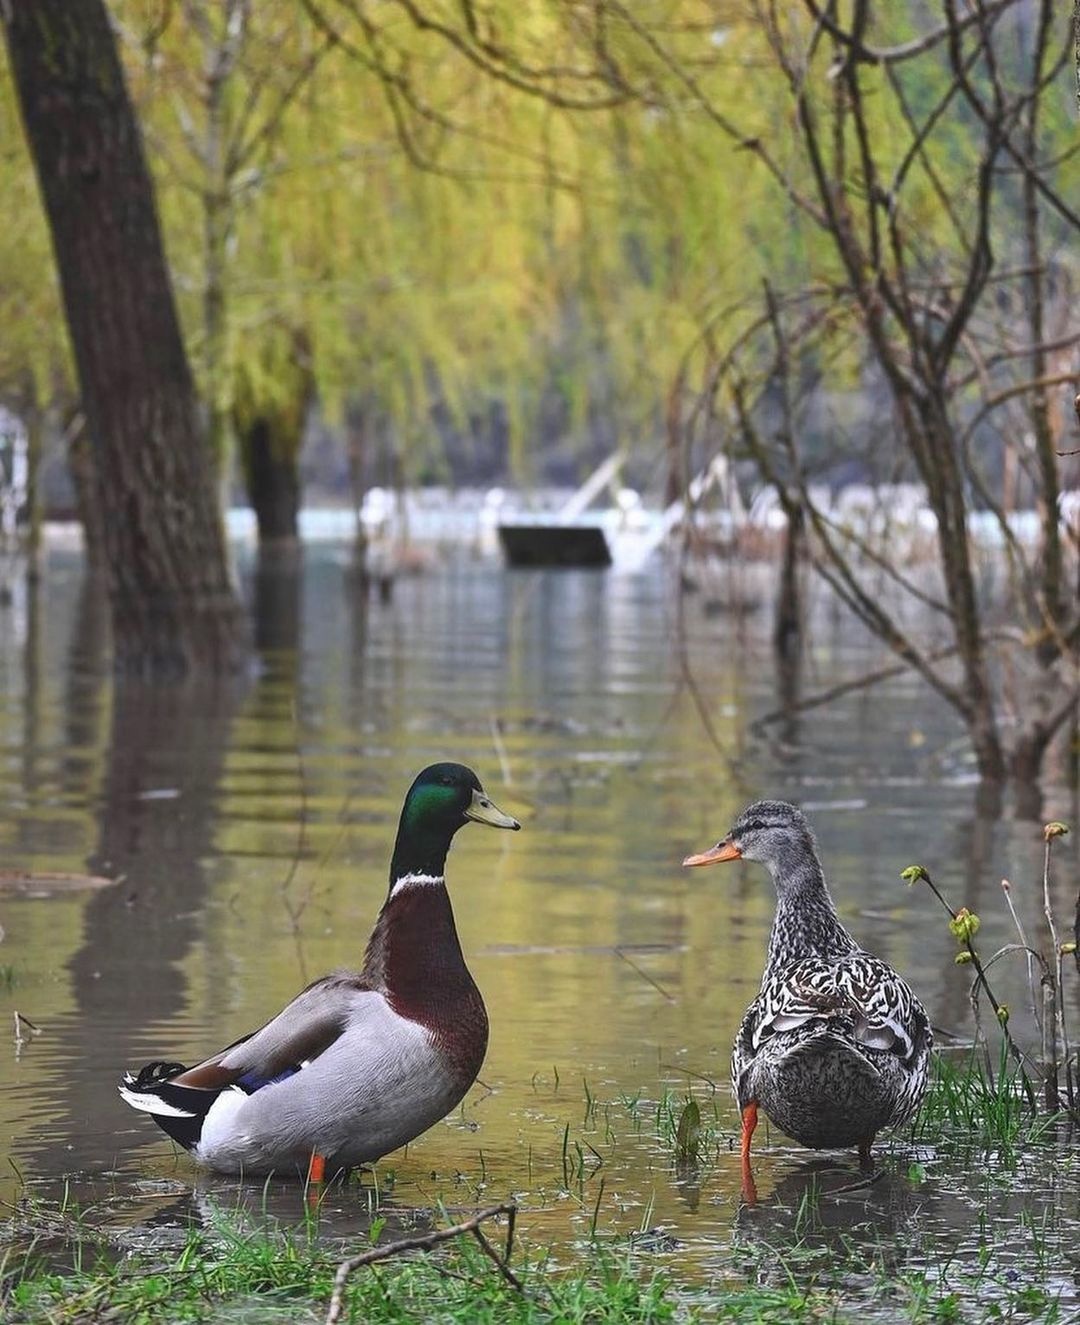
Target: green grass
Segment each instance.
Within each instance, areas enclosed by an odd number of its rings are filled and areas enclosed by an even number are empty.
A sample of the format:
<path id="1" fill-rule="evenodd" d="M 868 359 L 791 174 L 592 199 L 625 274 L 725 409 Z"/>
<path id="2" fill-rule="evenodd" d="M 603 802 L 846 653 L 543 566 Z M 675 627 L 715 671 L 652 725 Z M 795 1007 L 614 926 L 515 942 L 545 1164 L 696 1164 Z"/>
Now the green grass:
<path id="1" fill-rule="evenodd" d="M 1062 1306 L 1052 1288 L 1008 1267 L 992 1243 L 983 1244 L 977 1255 L 962 1259 L 928 1239 L 920 1263 L 897 1265 L 895 1241 L 886 1238 L 875 1246 L 834 1231 L 824 1237 L 809 1233 L 779 1245 L 762 1239 L 751 1245 L 735 1243 L 745 1277 L 755 1281 L 753 1288 L 735 1288 L 719 1301 L 718 1320 L 823 1320 L 853 1322 L 909 1323 L 1026 1321 L 1049 1325 L 1075 1320 L 1075 1306 Z M 1053 1253 L 1059 1269 L 1071 1234 L 1064 1230 L 1054 1242 Z"/>
<path id="2" fill-rule="evenodd" d="M 525 1291 L 515 1292 L 471 1239 L 459 1238 L 435 1252 L 408 1254 L 357 1271 L 349 1281 L 342 1320 L 377 1325 L 672 1325 L 700 1325 L 714 1321 L 762 1325 L 809 1321 L 863 1322 L 1036 1321 L 1050 1325 L 1068 1318 L 1048 1286 L 1068 1271 L 1070 1229 L 1017 1227 L 1011 1240 L 1027 1267 L 1010 1278 L 1009 1262 L 992 1237 L 979 1257 L 959 1259 L 928 1239 L 924 1255 L 899 1265 L 893 1239 L 869 1245 L 835 1229 L 816 1229 L 808 1214 L 802 1232 L 778 1239 L 750 1229 L 736 1233 L 720 1267 L 686 1287 L 651 1255 L 635 1254 L 624 1240 L 593 1240 L 572 1266 L 556 1266 L 548 1254 L 519 1248 L 512 1265 Z M 123 1253 L 70 1210 L 51 1218 L 43 1205 L 20 1228 L 19 1237 L 54 1245 L 63 1228 L 68 1267 L 61 1272 L 38 1251 L 8 1251 L 0 1272 L 0 1316 L 7 1325 L 107 1325 L 184 1325 L 201 1322 L 315 1325 L 325 1319 L 341 1249 L 320 1243 L 315 1222 L 294 1232 L 251 1231 L 240 1216 L 220 1214 L 208 1227 L 192 1231 L 179 1249 Z M 1025 1243 L 1037 1239 L 1046 1262 L 1038 1269 Z M 385 1230 L 378 1220 L 372 1235 L 376 1244 Z"/>
<path id="3" fill-rule="evenodd" d="M 211 1233 L 193 1232 L 180 1252 L 167 1256 L 137 1255 L 114 1259 L 101 1249 L 91 1263 L 65 1274 L 36 1265 L 33 1256 L 7 1264 L 2 1307 L 7 1325 L 70 1325 L 87 1321 L 121 1321 L 128 1325 L 234 1320 L 307 1322 L 325 1319 L 339 1255 L 311 1241 L 283 1235 L 248 1234 L 220 1223 Z M 349 1280 L 342 1320 L 358 1322 L 506 1322 L 510 1325 L 533 1325 L 540 1322 L 658 1324 L 675 1319 L 678 1302 L 669 1282 L 659 1271 L 636 1274 L 627 1257 L 601 1253 L 587 1266 L 572 1272 L 549 1272 L 543 1260 L 525 1257 L 513 1267 L 525 1285 L 521 1294 L 508 1285 L 472 1240 L 459 1239 L 445 1251 L 407 1255 L 360 1270 Z"/>
<path id="4" fill-rule="evenodd" d="M 1056 1124 L 1057 1116 L 1044 1113 L 1032 1116 L 1018 1073 L 1003 1049 L 995 1072 L 988 1072 L 984 1058 L 974 1049 L 959 1055 L 934 1054 L 931 1083 L 913 1128 L 913 1139 L 919 1142 L 947 1143 L 966 1149 L 980 1149 L 994 1152 L 1006 1160 L 1016 1155 L 1019 1148 L 1038 1142 Z"/>
<path id="5" fill-rule="evenodd" d="M 1007 1063 L 991 1075 L 980 1056 L 941 1056 L 913 1140 L 934 1147 L 908 1166 L 912 1219 L 895 1220 L 891 1205 L 877 1209 L 872 1185 L 864 1208 L 849 1196 L 851 1223 L 836 1227 L 837 1203 L 810 1182 L 789 1204 L 766 1197 L 758 1211 L 736 1211 L 720 1240 L 693 1247 L 686 1226 L 675 1239 L 654 1228 L 651 1203 L 642 1213 L 639 1232 L 627 1233 L 618 1200 L 619 1163 L 644 1163 L 661 1183 L 676 1181 L 683 1164 L 724 1165 L 730 1136 L 724 1098 L 698 1090 L 603 1101 L 586 1085 L 583 1118 L 561 1128 L 561 1173 L 557 1140 L 551 1175 L 565 1185 L 556 1195 L 534 1190 L 526 1203 L 548 1207 L 569 1195 L 577 1220 L 557 1255 L 520 1245 L 511 1264 L 525 1291 L 515 1292 L 472 1239 L 458 1238 L 433 1252 L 404 1255 L 357 1271 L 348 1284 L 344 1321 L 481 1325 L 654 1325 L 723 1321 L 770 1324 L 788 1321 L 899 1322 L 1066 1321 L 1077 1305 L 1069 1285 L 1079 1273 L 1076 1210 L 1061 1195 L 1076 1179 L 1073 1145 L 1048 1144 L 1046 1116 L 1034 1120 Z M 8 1325 L 80 1325 L 89 1321 L 163 1325 L 210 1321 L 224 1325 L 318 1325 L 326 1315 L 338 1260 L 365 1247 L 328 1241 L 316 1211 L 290 1231 L 235 1209 L 188 1233 L 170 1226 L 168 1248 L 150 1247 L 139 1228 L 122 1233 L 106 1206 L 81 1210 L 67 1196 L 52 1205 L 25 1192 L 0 1236 L 0 1318 Z M 367 1192 L 374 1244 L 392 1237 L 379 1215 L 380 1191 Z M 1053 1168 L 1053 1188 L 1030 1180 L 1044 1165 Z M 1065 1308 L 1055 1299 L 1065 1285 Z"/>

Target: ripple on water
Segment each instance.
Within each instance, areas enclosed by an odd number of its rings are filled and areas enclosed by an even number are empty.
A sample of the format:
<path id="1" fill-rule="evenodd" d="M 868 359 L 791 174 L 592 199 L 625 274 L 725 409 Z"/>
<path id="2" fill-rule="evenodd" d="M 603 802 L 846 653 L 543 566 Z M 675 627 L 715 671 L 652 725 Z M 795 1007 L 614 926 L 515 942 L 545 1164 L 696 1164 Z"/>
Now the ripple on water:
<path id="1" fill-rule="evenodd" d="M 765 1249 L 779 1242 L 810 1268 L 848 1239 L 869 1250 L 888 1238 L 896 1263 L 918 1271 L 942 1245 L 973 1267 L 991 1244 L 995 1274 L 1039 1275 L 1038 1227 L 1052 1246 L 1080 1245 L 1061 1160 L 1041 1152 L 1018 1170 L 900 1141 L 883 1151 L 881 1180 L 862 1189 L 848 1157 L 819 1159 L 762 1134 L 758 1208 L 740 1208 L 727 1061 L 731 1035 L 758 980 L 773 902 L 767 880 L 750 867 L 689 878 L 678 867 L 686 852 L 718 839 L 747 800 L 768 793 L 808 804 L 844 919 L 913 981 L 942 1027 L 966 1026 L 967 983 L 953 963 L 954 943 L 927 898 L 899 883 L 899 870 L 920 859 L 948 892 L 982 914 L 987 951 L 1010 937 L 996 888 L 1007 873 L 1026 922 L 1038 924 L 1041 841 L 1033 825 L 976 819 L 960 733 L 942 704 L 906 676 L 753 734 L 750 724 L 778 704 L 766 612 L 732 626 L 687 602 L 687 686 L 666 570 L 631 580 L 592 574 L 512 575 L 476 564 L 401 583 L 390 607 L 362 607 L 337 566 L 310 550 L 292 639 L 278 635 L 263 672 L 234 704 L 113 698 L 71 566 L 53 566 L 36 627 L 49 645 L 35 654 L 0 636 L 0 867 L 87 871 L 121 877 L 115 888 L 37 897 L 0 892 L 0 1018 L 19 1010 L 43 1029 L 0 1072 L 0 1143 L 32 1191 L 102 1202 L 133 1245 L 151 1245 L 221 1204 L 289 1224 L 305 1216 L 300 1190 L 198 1176 L 148 1122 L 123 1108 L 114 1088 L 122 1070 L 160 1056 L 189 1061 L 259 1024 L 312 976 L 358 960 L 383 893 L 402 792 L 423 762 L 449 756 L 474 765 L 497 800 L 526 823 L 520 836 L 462 832 L 447 867 L 462 941 L 491 1013 L 492 1038 L 481 1081 L 456 1114 L 361 1181 L 330 1191 L 321 1216 L 326 1236 L 361 1237 L 376 1203 L 395 1218 L 518 1192 L 526 1231 L 570 1251 L 594 1229 L 637 1235 L 634 1254 L 736 1282 L 761 1270 Z M 804 693 L 880 664 L 880 653 L 855 626 L 825 625 L 807 657 Z M 673 1163 L 672 1117 L 691 1093 L 708 1123 L 705 1161 L 691 1173 Z M 1018 1020 L 1027 1001 L 1020 972 L 1002 975 Z M 1075 870 L 1075 844 L 1066 840 L 1063 876 Z M 12 1169 L 4 1198 L 21 1189 Z"/>

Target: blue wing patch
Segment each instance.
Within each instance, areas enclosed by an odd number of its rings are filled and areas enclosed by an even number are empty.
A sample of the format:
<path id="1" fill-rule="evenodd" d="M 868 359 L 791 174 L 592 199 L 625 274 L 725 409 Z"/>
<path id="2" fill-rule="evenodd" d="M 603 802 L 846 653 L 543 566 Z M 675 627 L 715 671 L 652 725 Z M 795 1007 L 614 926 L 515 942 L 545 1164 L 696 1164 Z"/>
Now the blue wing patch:
<path id="1" fill-rule="evenodd" d="M 250 1094 L 254 1093 L 270 1085 L 286 1080 L 300 1071 L 303 1065 L 298 1064 L 289 1067 L 273 1076 L 268 1077 L 261 1075 L 257 1070 L 252 1070 L 237 1078 L 235 1084 Z"/>

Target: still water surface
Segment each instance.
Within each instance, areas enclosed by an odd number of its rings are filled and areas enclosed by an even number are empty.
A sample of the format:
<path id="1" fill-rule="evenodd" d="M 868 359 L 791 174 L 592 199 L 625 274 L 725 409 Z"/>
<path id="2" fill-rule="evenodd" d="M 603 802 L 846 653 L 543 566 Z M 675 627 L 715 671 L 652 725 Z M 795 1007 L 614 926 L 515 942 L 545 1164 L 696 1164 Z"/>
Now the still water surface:
<path id="1" fill-rule="evenodd" d="M 244 570 L 262 658 L 258 677 L 232 695 L 131 690 L 115 697 L 108 682 L 101 611 L 74 560 L 54 553 L 37 607 L 8 607 L 0 632 L 0 870 L 88 872 L 117 880 L 110 888 L 0 890 L 0 1026 L 20 1011 L 42 1031 L 17 1047 L 6 1030 L 0 1053 L 0 1199 L 68 1190 L 124 1228 L 170 1228 L 222 1201 L 300 1219 L 303 1199 L 294 1184 L 253 1189 L 201 1175 L 115 1093 L 121 1071 L 156 1057 L 192 1061 L 261 1023 L 309 979 L 340 964 L 357 964 L 380 903 L 402 794 L 422 765 L 445 757 L 474 765 L 492 796 L 525 824 L 519 835 L 463 829 L 447 867 L 463 947 L 490 1011 L 491 1043 L 481 1080 L 455 1116 L 377 1167 L 379 1197 L 392 1211 L 519 1197 L 529 1235 L 570 1251 L 589 1232 L 660 1230 L 640 1246 L 673 1259 L 687 1276 L 735 1274 L 734 1241 L 786 1237 L 808 1188 L 857 1177 L 847 1155 L 827 1163 L 759 1130 L 758 1211 L 739 1210 L 735 1115 L 727 1083 L 729 1043 L 758 982 L 774 898 L 766 875 L 753 865 L 682 873 L 681 857 L 714 842 L 751 798 L 793 798 L 808 808 L 844 921 L 914 983 L 939 1027 L 968 1034 L 967 985 L 941 912 L 897 878 L 905 864 L 922 861 L 949 895 L 984 915 L 983 949 L 1011 939 L 997 885 L 1007 874 L 1032 933 L 1041 911 L 1041 829 L 1028 821 L 978 818 L 964 739 L 949 711 L 908 676 L 756 732 L 752 726 L 793 682 L 775 672 L 767 613 L 710 613 L 699 597 L 679 608 L 671 574 L 515 573 L 471 561 L 400 583 L 391 605 L 364 605 L 334 549 L 309 548 L 303 572 Z M 828 1202 L 823 1223 L 918 1261 L 929 1242 L 975 1258 L 987 1244 L 1028 1271 L 1016 1229 L 1078 1219 L 1074 1141 L 1065 1182 L 1060 1156 L 1033 1155 L 996 1185 L 907 1138 L 882 1148 L 883 1180 Z M 806 694 L 884 661 L 859 629 L 818 601 L 800 685 Z M 699 1172 L 676 1173 L 667 1121 L 692 1093 L 716 1137 Z M 373 1179 L 328 1193 L 324 1228 L 347 1236 L 366 1225 Z M 1060 914 L 1070 915 L 1077 857 L 1070 837 L 1060 856 Z M 1054 1271 L 1054 1291 L 1074 1300 L 1080 1251 Z M 1050 785 L 1045 817 L 1077 818 L 1070 791 Z M 1027 998 L 1019 969 L 1001 980 L 1018 1018 Z"/>

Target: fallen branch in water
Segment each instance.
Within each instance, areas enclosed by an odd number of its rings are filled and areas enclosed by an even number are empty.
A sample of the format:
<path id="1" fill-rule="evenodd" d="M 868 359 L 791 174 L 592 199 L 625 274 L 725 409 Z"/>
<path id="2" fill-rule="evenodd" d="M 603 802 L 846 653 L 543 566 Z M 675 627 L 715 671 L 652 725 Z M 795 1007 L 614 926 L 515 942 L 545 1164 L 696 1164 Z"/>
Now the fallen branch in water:
<path id="1" fill-rule="evenodd" d="M 463 1235 L 472 1234 L 486 1255 L 493 1261 L 503 1279 L 518 1292 L 524 1292 L 523 1285 L 508 1267 L 512 1251 L 517 1206 L 511 1202 L 490 1207 L 451 1227 L 405 1238 L 374 1248 L 343 1261 L 338 1267 L 325 1325 L 335 1325 L 341 1318 L 344 1301 L 344 1291 L 347 1280 L 355 1271 L 365 1266 L 414 1250 L 430 1250 L 442 1243 Z M 501 1255 L 482 1232 L 481 1224 L 504 1213 L 508 1218 L 506 1241 Z"/>
<path id="2" fill-rule="evenodd" d="M 13 1014 L 14 1026 L 14 1042 L 17 1051 L 30 1037 L 42 1034 L 41 1029 L 23 1014 L 16 1009 Z M 29 1032 L 29 1037 L 23 1034 L 24 1026 Z"/>
<path id="3" fill-rule="evenodd" d="M 914 665 L 908 658 L 882 666 L 814 693 L 800 700 L 771 710 L 753 720 L 747 729 L 756 736 L 767 727 L 799 714 L 828 704 L 849 694 L 864 690 L 898 677 L 911 670 Z M 958 653 L 958 645 L 952 644 L 928 651 L 924 657 L 929 664 L 943 661 Z M 1016 635 L 1007 631 L 994 631 L 983 634 L 983 640 L 987 642 L 994 640 L 1016 644 Z"/>
<path id="4" fill-rule="evenodd" d="M 905 660 L 880 667 L 857 677 L 842 682 L 788 705 L 768 711 L 749 724 L 750 732 L 756 734 L 765 728 L 797 714 L 828 704 L 848 694 L 869 688 L 902 675 L 911 669 L 912 664 Z M 957 652 L 955 644 L 931 652 L 927 655 L 928 661 L 934 662 L 942 660 Z"/>

